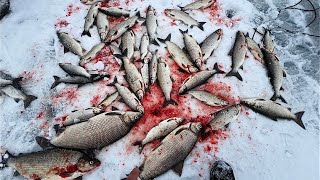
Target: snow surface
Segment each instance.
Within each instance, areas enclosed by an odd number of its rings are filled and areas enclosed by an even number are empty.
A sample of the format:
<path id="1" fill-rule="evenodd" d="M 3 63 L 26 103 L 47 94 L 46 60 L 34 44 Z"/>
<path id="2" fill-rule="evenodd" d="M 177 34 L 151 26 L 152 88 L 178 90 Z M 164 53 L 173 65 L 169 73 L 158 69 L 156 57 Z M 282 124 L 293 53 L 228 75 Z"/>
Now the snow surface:
<path id="1" fill-rule="evenodd" d="M 277 24 L 303 31 L 306 24 L 305 14 L 298 11 L 283 11 L 277 19 L 278 13 L 277 9 L 297 3 L 295 0 L 284 1 L 270 0 L 261 1 L 255 0 L 218 0 L 219 11 L 211 12 L 215 16 L 209 15 L 209 10 L 201 11 L 193 11 L 189 14 L 199 21 L 206 21 L 203 32 L 197 28 L 189 29 L 189 33 L 200 42 L 208 35 L 218 28 L 222 28 L 224 32 L 222 43 L 208 62 L 207 67 L 212 67 L 215 62 L 219 63 L 226 72 L 230 70 L 231 58 L 227 55 L 234 42 L 236 31 L 253 33 L 253 28 L 261 25 L 272 28 L 274 35 L 278 54 L 288 74 L 284 84 L 283 96 L 289 102 L 288 107 L 292 107 L 293 112 L 304 110 L 303 122 L 308 130 L 304 130 L 292 121 L 281 121 L 275 122 L 244 107 L 236 122 L 231 123 L 228 132 L 228 138 L 220 138 L 215 146 L 219 151 L 205 152 L 206 142 L 199 142 L 185 161 L 183 173 L 180 179 L 208 179 L 210 166 L 217 159 L 221 159 L 229 163 L 233 167 L 236 179 L 243 180 L 247 179 L 276 180 L 298 180 L 302 179 L 319 180 L 319 48 L 316 40 L 304 35 L 287 33 L 278 28 L 273 28 Z M 68 98 L 60 97 L 59 93 L 74 89 L 74 86 L 59 85 L 56 90 L 49 90 L 53 80 L 52 75 L 65 76 L 64 72 L 59 68 L 58 63 L 63 62 L 78 63 L 78 57 L 70 53 L 64 54 L 55 32 L 60 29 L 69 33 L 81 41 L 82 46 L 88 50 L 100 41 L 97 32 L 96 28 L 91 29 L 92 38 L 86 36 L 81 37 L 85 16 L 89 7 L 76 0 L 56 0 L 52 1 L 38 0 L 29 1 L 21 0 L 11 0 L 11 14 L 5 17 L 0 23 L 0 69 L 5 71 L 16 77 L 22 75 L 26 77 L 23 81 L 23 86 L 28 93 L 38 96 L 38 100 L 34 101 L 28 109 L 24 110 L 22 103 L 15 103 L 13 99 L 7 97 L 1 106 L 0 117 L 0 146 L 7 149 L 14 154 L 32 152 L 42 150 L 36 143 L 34 137 L 39 135 L 54 136 L 52 132 L 52 125 L 57 123 L 53 118 L 63 116 L 72 110 L 82 107 L 89 107 L 91 98 L 98 95 L 101 99 L 111 89 L 93 85 L 89 85 L 81 88 Z M 118 179 L 123 178 L 135 167 L 142 163 L 144 156 L 139 154 L 137 147 L 128 152 L 128 139 L 133 136 L 130 132 L 129 135 L 102 150 L 97 157 L 103 162 L 100 167 L 84 176 L 84 179 Z M 248 53 L 249 58 L 245 60 L 243 75 L 244 82 L 240 82 L 235 78 L 214 77 L 212 81 L 218 80 L 231 86 L 234 95 L 241 98 L 256 97 L 270 98 L 273 93 L 263 64 L 253 59 L 252 55 Z M 137 9 L 144 10 L 150 4 L 156 8 L 159 22 L 158 33 L 160 37 L 165 37 L 172 32 L 172 41 L 183 47 L 183 41 L 179 30 L 188 28 L 180 22 L 174 22 L 163 14 L 164 8 L 175 8 L 179 5 L 188 4 L 192 0 L 169 0 L 165 1 L 143 0 L 120 1 L 121 6 L 133 11 Z M 0 172 L 0 179 L 24 179 L 21 177 L 13 177 L 13 168 L 6 168 Z M 179 179 L 173 172 L 169 171 L 156 179 Z M 234 25 L 226 17 L 226 12 L 234 12 Z M 65 28 L 54 25 L 63 19 L 69 23 Z M 89 67 L 103 69 L 102 62 Z M 158 54 L 164 55 L 166 52 L 162 45 Z M 136 32 L 139 41 L 143 32 Z M 117 4 L 119 1 L 111 0 L 109 4 Z"/>

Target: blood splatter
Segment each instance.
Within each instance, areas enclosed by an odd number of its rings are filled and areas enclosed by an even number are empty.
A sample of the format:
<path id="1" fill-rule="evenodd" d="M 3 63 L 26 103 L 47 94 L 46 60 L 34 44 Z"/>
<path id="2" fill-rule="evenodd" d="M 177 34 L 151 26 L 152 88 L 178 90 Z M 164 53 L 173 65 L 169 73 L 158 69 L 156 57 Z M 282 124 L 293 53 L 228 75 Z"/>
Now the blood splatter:
<path id="1" fill-rule="evenodd" d="M 59 105 L 64 103 L 68 104 L 72 104 L 76 99 L 77 101 L 78 94 L 77 90 L 79 89 L 76 87 L 72 87 L 70 88 L 66 88 L 56 94 L 51 98 L 53 103 L 56 105 Z"/>
<path id="2" fill-rule="evenodd" d="M 35 74 L 36 74 L 35 71 L 22 71 L 24 72 L 20 74 L 19 77 L 23 77 L 23 80 L 22 78 L 21 83 L 24 83 L 32 79 Z"/>
<path id="3" fill-rule="evenodd" d="M 73 4 L 69 4 L 67 8 L 67 12 L 66 16 L 68 17 L 72 15 L 74 13 L 79 12 L 80 8 L 79 6 L 75 7 L 74 8 Z"/>
<path id="4" fill-rule="evenodd" d="M 97 95 L 93 96 L 93 97 L 90 101 L 90 105 L 93 107 L 97 105 L 98 105 L 99 102 L 101 97 L 100 95 Z"/>
<path id="5" fill-rule="evenodd" d="M 55 28 L 67 27 L 70 23 L 65 20 L 59 20 L 58 22 L 54 24 Z"/>
<path id="6" fill-rule="evenodd" d="M 42 111 L 40 112 L 36 115 L 36 119 L 41 119 L 44 115 L 44 113 L 46 112 Z"/>

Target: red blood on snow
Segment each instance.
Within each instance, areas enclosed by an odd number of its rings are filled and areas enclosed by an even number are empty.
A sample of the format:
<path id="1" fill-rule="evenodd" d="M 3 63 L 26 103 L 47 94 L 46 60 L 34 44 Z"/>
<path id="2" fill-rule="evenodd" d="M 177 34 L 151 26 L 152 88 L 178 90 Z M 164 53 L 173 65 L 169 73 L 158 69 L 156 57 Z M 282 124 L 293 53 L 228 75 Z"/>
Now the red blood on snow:
<path id="1" fill-rule="evenodd" d="M 54 104 L 58 105 L 65 102 L 62 101 L 65 101 L 67 105 L 73 104 L 74 101 L 77 100 L 78 94 L 78 90 L 77 92 L 78 88 L 76 87 L 72 87 L 70 88 L 66 88 L 62 90 L 56 94 L 52 97 L 52 100 Z"/>
<path id="2" fill-rule="evenodd" d="M 101 97 L 99 96 L 101 95 L 97 95 L 93 96 L 94 97 L 90 100 L 90 104 L 92 107 L 98 105 L 99 102 Z"/>
<path id="3" fill-rule="evenodd" d="M 59 20 L 58 22 L 54 24 L 55 28 L 67 27 L 70 23 L 65 20 Z"/>
<path id="4" fill-rule="evenodd" d="M 36 115 L 36 119 L 41 119 L 44 115 L 44 113 L 46 112 L 42 111 L 40 112 Z"/>

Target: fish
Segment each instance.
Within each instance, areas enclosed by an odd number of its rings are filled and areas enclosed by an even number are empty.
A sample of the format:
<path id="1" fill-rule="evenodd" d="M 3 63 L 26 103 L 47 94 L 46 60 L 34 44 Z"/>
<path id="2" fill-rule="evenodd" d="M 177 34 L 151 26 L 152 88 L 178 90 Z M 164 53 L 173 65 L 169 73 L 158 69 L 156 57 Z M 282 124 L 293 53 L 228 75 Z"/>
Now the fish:
<path id="1" fill-rule="evenodd" d="M 16 102 L 19 102 L 21 99 L 24 103 L 24 108 L 26 109 L 31 103 L 32 102 L 37 99 L 37 97 L 32 95 L 25 94 L 22 90 L 16 88 L 11 85 L 7 85 L 7 86 L 1 88 L 0 90 L 8 96 L 13 98 Z"/>
<path id="2" fill-rule="evenodd" d="M 8 85 L 12 85 L 12 86 L 17 88 L 18 89 L 21 87 L 20 82 L 23 78 L 24 77 L 20 77 L 12 79 L 5 79 L 0 77 L 0 88 L 1 88 Z"/>
<path id="3" fill-rule="evenodd" d="M 135 35 L 133 31 L 131 30 L 129 30 L 125 32 L 121 37 L 121 45 L 120 45 L 122 52 L 126 52 L 126 57 L 130 60 L 131 60 L 134 54 L 135 48 Z"/>
<path id="4" fill-rule="evenodd" d="M 173 9 L 165 9 L 164 12 L 166 15 L 176 20 L 178 20 L 182 22 L 187 25 L 187 26 L 192 28 L 192 27 L 196 26 L 197 27 L 203 31 L 203 25 L 207 22 L 199 22 L 193 18 L 188 14 L 185 12 L 179 10 Z"/>
<path id="5" fill-rule="evenodd" d="M 298 124 L 298 125 L 304 129 L 306 129 L 301 118 L 303 117 L 304 111 L 298 112 L 294 114 L 289 109 L 285 107 L 280 104 L 270 100 L 265 99 L 253 98 L 251 99 L 247 99 L 241 100 L 241 103 L 245 105 L 255 111 L 265 116 L 270 118 L 275 121 L 279 119 L 285 119 L 292 120 Z"/>
<path id="6" fill-rule="evenodd" d="M 171 75 L 169 66 L 166 63 L 162 58 L 159 58 L 157 68 L 157 78 L 161 89 L 165 97 L 165 100 L 163 105 L 164 107 L 170 104 L 177 105 L 177 104 L 178 103 L 171 99 L 172 84 L 173 86 Z"/>
<path id="7" fill-rule="evenodd" d="M 239 31 L 238 30 L 236 37 L 235 43 L 233 48 L 230 52 L 230 54 L 232 57 L 232 69 L 228 74 L 227 72 L 226 76 L 236 76 L 240 81 L 244 81 L 243 80 L 241 76 L 238 71 L 239 71 L 239 68 L 243 69 L 243 64 L 245 59 L 246 51 L 246 39 L 243 33 Z"/>
<path id="8" fill-rule="evenodd" d="M 157 27 L 158 25 L 156 13 L 155 9 L 150 5 L 149 5 L 147 9 L 146 18 L 146 22 L 145 20 L 147 30 L 150 40 L 151 43 L 159 46 L 158 42 L 156 41 L 157 31 Z"/>
<path id="9" fill-rule="evenodd" d="M 272 100 L 274 101 L 279 98 L 280 99 L 284 102 L 286 102 L 284 98 L 281 96 L 280 91 L 281 90 L 283 89 L 282 86 L 284 78 L 285 76 L 286 78 L 286 74 L 282 66 L 280 61 L 276 55 L 276 54 L 263 48 L 261 49 L 264 56 L 264 60 L 267 67 L 269 78 L 270 76 L 270 81 L 272 85 L 274 90 L 274 94 L 271 99 Z"/>
<path id="10" fill-rule="evenodd" d="M 249 50 L 254 57 L 256 59 L 260 61 L 263 61 L 263 54 L 259 46 L 253 39 L 248 36 L 248 33 L 246 36 L 246 43 Z"/>
<path id="11" fill-rule="evenodd" d="M 149 64 L 151 57 L 150 52 L 147 53 L 150 55 L 145 56 L 145 58 L 143 60 L 143 64 L 140 70 L 141 75 L 144 83 L 145 91 L 149 91 L 149 80 L 150 82 L 149 73 Z"/>
<path id="12" fill-rule="evenodd" d="M 90 38 L 91 36 L 89 29 L 90 31 L 90 29 L 93 25 L 98 14 L 99 8 L 101 6 L 101 2 L 96 2 L 92 4 L 89 10 L 87 16 L 86 14 L 85 20 L 84 29 L 82 33 L 82 36 L 85 35 L 89 36 Z"/>
<path id="13" fill-rule="evenodd" d="M 146 55 L 147 55 L 149 51 L 148 52 L 149 43 L 150 39 L 149 38 L 148 33 L 144 33 L 141 40 L 140 47 L 140 59 L 144 59 Z"/>
<path id="14" fill-rule="evenodd" d="M 215 1 L 216 0 L 198 0 L 196 1 L 191 3 L 186 5 L 187 6 L 178 6 L 182 11 L 193 10 L 200 9 L 204 9 L 212 5 Z"/>
<path id="15" fill-rule="evenodd" d="M 115 78 L 113 82 L 108 85 L 114 85 L 119 93 L 119 94 L 122 98 L 125 104 L 127 104 L 132 110 L 137 111 L 143 114 L 144 113 L 144 109 L 140 101 L 136 96 L 135 94 L 130 91 L 127 87 L 121 85 L 117 82 L 117 78 Z"/>
<path id="16" fill-rule="evenodd" d="M 150 81 L 150 85 L 156 82 L 157 78 L 158 64 L 157 49 L 156 51 L 152 53 L 152 57 L 149 65 L 149 71 Z"/>
<path id="17" fill-rule="evenodd" d="M 8 153 L 4 154 L 2 159 L 3 159 L 2 165 L 14 168 L 20 175 L 28 179 L 32 179 L 36 180 L 43 179 L 68 180 L 75 179 L 100 166 L 101 162 L 99 160 L 79 151 L 55 148 L 47 150 L 29 153 L 25 154 L 21 154 L 14 156 Z"/>
<path id="18" fill-rule="evenodd" d="M 189 54 L 192 61 L 198 68 L 201 68 L 203 62 L 203 58 L 202 51 L 198 43 L 197 42 L 191 35 L 187 34 L 188 30 L 184 31 L 180 30 L 180 31 L 183 35 L 185 46 L 188 53 Z"/>
<path id="19" fill-rule="evenodd" d="M 62 124 L 63 126 L 67 126 L 80 122 L 88 120 L 90 118 L 102 113 L 103 111 L 103 110 L 96 107 L 90 107 L 90 108 L 75 110 L 73 111 L 65 117 Z"/>
<path id="20" fill-rule="evenodd" d="M 97 107 L 101 109 L 104 109 L 110 105 L 118 98 L 119 94 L 118 92 L 115 92 L 109 95 L 103 100 L 99 103 Z"/>
<path id="21" fill-rule="evenodd" d="M 36 141 L 42 148 L 47 149 L 51 147 L 59 147 L 75 149 L 81 150 L 84 149 L 100 149 L 113 143 L 117 141 L 129 133 L 129 132 L 136 121 L 141 118 L 142 114 L 138 112 L 129 111 L 127 112 L 119 112 L 113 111 L 100 114 L 91 118 L 87 121 L 72 125 L 65 128 L 62 133 L 50 140 L 43 137 L 36 137 Z"/>
<path id="22" fill-rule="evenodd" d="M 145 138 L 141 141 L 138 141 L 133 144 L 134 145 L 138 145 L 140 146 L 140 150 L 142 150 L 145 145 L 155 140 L 165 136 L 167 135 L 179 126 L 184 120 L 183 118 L 175 117 L 173 118 L 169 118 L 162 121 L 157 125 L 152 128 L 147 134 Z"/>
<path id="23" fill-rule="evenodd" d="M 137 15 L 134 16 L 129 18 L 124 21 L 121 22 L 116 25 L 109 31 L 106 40 L 105 38 L 105 42 L 109 42 L 113 41 L 121 36 L 130 28 L 136 24 L 140 15 L 138 11 Z"/>
<path id="24" fill-rule="evenodd" d="M 212 56 L 213 53 L 218 47 L 219 46 L 222 39 L 223 34 L 223 30 L 222 29 L 218 29 L 211 34 L 202 42 L 201 46 L 201 50 L 203 54 L 203 59 L 206 60 L 211 56 Z"/>
<path id="25" fill-rule="evenodd" d="M 66 53 L 70 51 L 71 52 L 81 57 L 82 57 L 85 51 L 81 46 L 80 41 L 75 39 L 68 34 L 69 33 L 61 32 L 57 32 L 57 37 L 58 35 L 59 40 L 62 44 L 64 47 L 64 52 Z"/>
<path id="26" fill-rule="evenodd" d="M 229 124 L 237 119 L 240 113 L 241 109 L 241 105 L 240 104 L 236 104 L 238 105 L 235 105 L 227 107 L 224 109 L 215 113 L 212 118 L 207 125 L 205 132 L 206 133 L 210 132 L 211 131 L 215 131 L 217 130 L 226 128 Z"/>
<path id="27" fill-rule="evenodd" d="M 88 63 L 97 56 L 100 52 L 105 46 L 105 44 L 104 43 L 100 43 L 92 47 L 90 51 L 85 54 L 85 55 L 80 58 L 80 60 L 79 64 L 82 66 L 83 66 L 87 63 Z"/>
<path id="28" fill-rule="evenodd" d="M 162 40 L 163 39 L 159 39 L 160 41 L 165 43 L 167 46 L 166 48 L 169 53 L 171 57 L 181 69 L 188 73 L 194 73 L 199 71 L 199 69 L 193 65 L 192 61 L 190 59 L 187 55 L 179 46 L 174 43 L 170 41 L 171 37 L 171 34 L 169 34 L 166 39 Z"/>
<path id="29" fill-rule="evenodd" d="M 193 97 L 206 104 L 210 106 L 224 106 L 229 105 L 229 103 L 221 98 L 213 94 L 206 91 L 196 90 L 190 90 L 192 91 L 188 91 L 188 94 L 192 95 Z"/>
<path id="30" fill-rule="evenodd" d="M 147 156 L 143 164 L 140 168 L 141 172 L 139 176 L 142 180 L 152 179 L 162 174 L 171 169 L 173 169 L 177 174 L 181 176 L 183 168 L 183 163 L 185 159 L 189 154 L 192 150 L 197 142 L 198 136 L 202 128 L 201 123 L 197 122 L 198 123 L 188 123 L 184 125 L 178 127 L 169 134 L 161 141 L 160 145 L 150 152 Z"/>
<path id="31" fill-rule="evenodd" d="M 99 10 L 103 13 L 109 16 L 117 17 L 121 17 L 121 16 L 125 17 L 129 17 L 130 15 L 130 11 L 124 9 L 120 7 L 100 7 Z"/>
<path id="32" fill-rule="evenodd" d="M 183 94 L 189 90 L 194 88 L 204 83 L 210 78 L 214 75 L 218 73 L 224 73 L 223 71 L 219 69 L 218 64 L 216 63 L 213 70 L 209 70 L 201 71 L 189 76 L 189 77 L 185 79 L 181 86 L 179 90 L 179 94 Z"/>
<path id="33" fill-rule="evenodd" d="M 59 63 L 59 66 L 67 73 L 72 76 L 81 76 L 89 78 L 91 77 L 91 73 L 90 75 L 83 67 L 71 64 L 72 63 Z"/>
<path id="34" fill-rule="evenodd" d="M 109 21 L 106 14 L 99 12 L 98 13 L 96 19 L 96 24 L 100 38 L 101 42 L 102 40 L 103 42 L 106 37 L 109 31 L 110 26 L 109 25 Z"/>
<path id="35" fill-rule="evenodd" d="M 271 31 L 267 29 L 265 29 L 265 34 L 264 32 L 263 40 L 264 48 L 269 51 L 271 52 L 275 52 L 275 45 L 273 39 L 271 35 Z"/>
<path id="36" fill-rule="evenodd" d="M 54 82 L 51 87 L 50 89 L 52 89 L 59 85 L 60 83 L 71 84 L 77 84 L 79 88 L 80 87 L 86 84 L 95 82 L 101 80 L 106 77 L 110 77 L 110 75 L 106 74 L 108 75 L 99 75 L 92 78 L 88 78 L 80 76 L 71 76 L 63 77 L 53 76 L 54 78 Z"/>

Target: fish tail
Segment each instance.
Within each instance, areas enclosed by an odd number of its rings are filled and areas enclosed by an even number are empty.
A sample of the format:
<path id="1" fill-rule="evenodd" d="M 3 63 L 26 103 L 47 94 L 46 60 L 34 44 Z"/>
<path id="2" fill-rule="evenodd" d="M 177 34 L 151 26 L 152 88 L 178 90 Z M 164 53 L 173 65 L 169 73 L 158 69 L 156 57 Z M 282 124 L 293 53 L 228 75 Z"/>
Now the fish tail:
<path id="1" fill-rule="evenodd" d="M 50 89 L 52 89 L 56 87 L 56 86 L 60 84 L 60 77 L 56 76 L 53 76 L 55 81 L 54 82 L 51 87 Z"/>
<path id="2" fill-rule="evenodd" d="M 45 151 L 45 149 L 49 149 L 54 147 L 55 146 L 51 144 L 49 140 L 43 137 L 37 136 L 35 138 L 38 145 L 44 149 Z"/>
<path id="3" fill-rule="evenodd" d="M 169 105 L 170 104 L 177 106 L 179 104 L 177 102 L 171 99 L 169 100 L 165 100 L 163 104 L 163 107 L 165 107 Z"/>
<path id="4" fill-rule="evenodd" d="M 113 86 L 117 83 L 118 83 L 117 77 L 114 77 L 113 83 L 112 81 L 110 84 L 106 85 L 108 86 Z"/>
<path id="5" fill-rule="evenodd" d="M 144 147 L 144 145 L 142 145 L 142 141 L 137 141 L 132 144 L 134 146 L 138 146 L 139 150 L 140 155 L 141 154 Z"/>
<path id="6" fill-rule="evenodd" d="M 159 43 L 158 43 L 156 38 L 155 38 L 150 42 L 153 44 L 157 46 L 160 46 Z"/>
<path id="7" fill-rule="evenodd" d="M 37 99 L 37 97 L 32 95 L 27 95 L 27 98 L 24 102 L 24 108 L 27 108 L 31 103 L 33 101 Z"/>
<path id="8" fill-rule="evenodd" d="M 158 38 L 159 41 L 163 43 L 167 42 L 165 41 L 170 41 L 171 39 L 171 33 L 164 39 Z"/>
<path id="9" fill-rule="evenodd" d="M 236 72 L 231 71 L 225 75 L 228 76 L 233 76 L 237 77 L 240 81 L 244 81 L 243 80 L 240 74 L 238 73 L 240 72 Z"/>
<path id="10" fill-rule="evenodd" d="M 207 22 L 199 22 L 199 25 L 198 26 L 200 30 L 204 31 L 203 25 Z"/>
<path id="11" fill-rule="evenodd" d="M 89 31 L 86 31 L 84 30 L 81 35 L 82 36 L 86 35 L 90 37 L 91 37 L 91 35 Z"/>
<path id="12" fill-rule="evenodd" d="M 287 103 L 287 102 L 281 95 L 278 97 L 282 102 Z"/>
<path id="13" fill-rule="evenodd" d="M 217 71 L 217 73 L 224 74 L 222 73 L 226 73 L 224 71 L 220 69 L 217 63 L 216 64 L 215 62 L 214 67 L 213 69 Z"/>
<path id="14" fill-rule="evenodd" d="M 294 120 L 298 125 L 304 129 L 306 129 L 303 123 L 302 119 L 301 119 L 304 113 L 304 111 L 299 112 L 295 113 L 296 117 Z"/>
<path id="15" fill-rule="evenodd" d="M 179 30 L 181 34 L 185 34 L 188 33 L 188 29 L 184 31 L 180 29 Z"/>
<path id="16" fill-rule="evenodd" d="M 20 78 L 16 78 L 12 80 L 12 86 L 18 89 L 22 88 L 21 87 L 20 82 L 23 78 L 24 77 L 18 77 Z"/>

